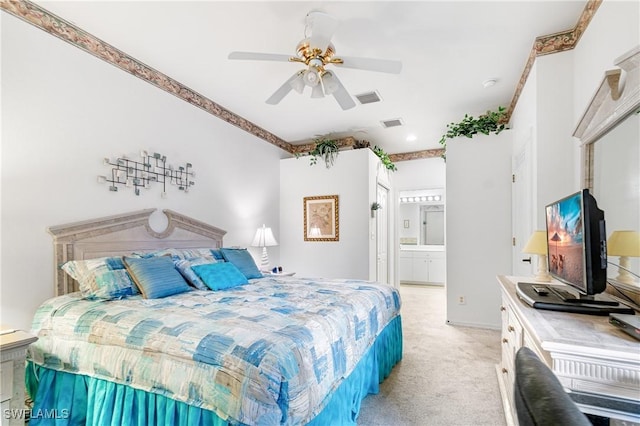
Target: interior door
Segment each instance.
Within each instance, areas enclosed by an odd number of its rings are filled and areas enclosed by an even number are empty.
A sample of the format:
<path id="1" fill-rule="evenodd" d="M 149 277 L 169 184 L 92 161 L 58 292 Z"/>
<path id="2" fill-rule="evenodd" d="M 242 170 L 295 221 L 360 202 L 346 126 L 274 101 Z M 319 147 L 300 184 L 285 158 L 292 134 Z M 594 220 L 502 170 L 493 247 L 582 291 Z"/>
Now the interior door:
<path id="1" fill-rule="evenodd" d="M 377 253 L 376 260 L 376 281 L 387 284 L 389 283 L 388 263 L 389 241 L 388 235 L 389 223 L 388 219 L 389 215 L 388 211 L 389 207 L 388 199 L 389 189 L 379 184 L 377 186 L 377 203 L 381 206 L 376 212 L 376 249 Z"/>
<path id="2" fill-rule="evenodd" d="M 523 249 L 534 230 L 534 222 L 532 218 L 533 193 L 532 160 L 531 150 L 532 144 L 532 128 L 524 138 L 516 138 L 522 140 L 521 145 L 515 146 L 512 162 L 513 183 L 512 188 L 512 233 L 514 241 L 512 248 L 512 273 L 516 276 L 532 276 L 537 260 L 536 256 L 523 253 Z"/>

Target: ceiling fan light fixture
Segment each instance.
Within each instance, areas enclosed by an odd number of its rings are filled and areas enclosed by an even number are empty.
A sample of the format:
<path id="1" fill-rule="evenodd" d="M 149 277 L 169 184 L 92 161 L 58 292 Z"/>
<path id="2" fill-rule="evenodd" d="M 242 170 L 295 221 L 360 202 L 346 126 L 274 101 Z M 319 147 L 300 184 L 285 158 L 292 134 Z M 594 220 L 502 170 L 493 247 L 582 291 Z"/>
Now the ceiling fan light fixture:
<path id="1" fill-rule="evenodd" d="M 347 57 L 335 57 L 336 51 L 331 39 L 339 26 L 339 20 L 323 12 L 317 11 L 311 11 L 307 16 L 304 35 L 304 39 L 299 42 L 294 56 L 279 54 L 251 52 L 233 52 L 229 53 L 229 59 L 290 62 L 305 66 L 286 81 L 266 100 L 267 104 L 273 105 L 278 104 L 292 89 L 302 94 L 307 86 L 312 87 L 312 97 L 317 98 L 330 94 L 344 111 L 355 107 L 356 103 L 335 73 L 327 73 L 324 67 L 338 65 L 344 68 L 358 69 L 395 74 L 400 73 L 402 66 L 401 62 L 382 59 Z M 376 92 L 371 99 L 358 98 L 361 104 L 381 101 Z"/>
<path id="2" fill-rule="evenodd" d="M 324 93 L 323 88 L 321 84 L 316 84 L 312 89 L 311 98 L 322 98 L 324 97 Z"/>
<path id="3" fill-rule="evenodd" d="M 335 76 L 329 70 L 322 75 L 322 82 L 324 86 L 325 92 L 328 95 L 333 94 L 338 88 L 338 83 L 336 80 Z"/>
<path id="4" fill-rule="evenodd" d="M 320 77 L 317 69 L 313 67 L 310 67 L 309 69 L 304 72 L 303 79 L 305 84 L 312 87 L 317 86 L 320 81 Z"/>

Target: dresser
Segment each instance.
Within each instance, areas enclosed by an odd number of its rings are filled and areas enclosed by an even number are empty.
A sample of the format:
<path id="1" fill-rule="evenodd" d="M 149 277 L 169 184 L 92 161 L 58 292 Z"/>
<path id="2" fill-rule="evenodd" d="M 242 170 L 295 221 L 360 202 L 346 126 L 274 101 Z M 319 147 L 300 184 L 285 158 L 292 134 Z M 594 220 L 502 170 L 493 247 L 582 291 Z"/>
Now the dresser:
<path id="1" fill-rule="evenodd" d="M 1 411 L 0 413 L 2 425 L 25 425 L 25 366 L 26 350 L 29 344 L 37 340 L 37 337 L 31 335 L 25 332 L 19 330 L 8 332 L 4 330 L 0 337 L 0 399 Z"/>
<path id="2" fill-rule="evenodd" d="M 518 424 L 513 401 L 514 361 L 517 350 L 523 346 L 529 347 L 549 366 L 583 412 L 622 421 L 640 423 L 640 341 L 634 339 L 608 323 L 608 317 L 540 310 L 532 308 L 519 299 L 516 293 L 516 283 L 520 281 L 531 282 L 532 277 L 515 277 L 501 275 L 497 277 L 502 296 L 501 306 L 502 322 L 501 344 L 502 348 L 501 362 L 496 367 L 507 424 L 511 425 Z"/>

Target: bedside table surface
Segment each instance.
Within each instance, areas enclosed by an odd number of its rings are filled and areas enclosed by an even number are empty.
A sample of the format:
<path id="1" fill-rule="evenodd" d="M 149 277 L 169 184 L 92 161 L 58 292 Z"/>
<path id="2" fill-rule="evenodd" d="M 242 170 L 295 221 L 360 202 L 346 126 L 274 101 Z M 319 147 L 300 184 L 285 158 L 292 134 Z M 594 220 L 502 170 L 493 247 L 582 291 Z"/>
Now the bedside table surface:
<path id="1" fill-rule="evenodd" d="M 4 351 L 12 349 L 17 347 L 26 346 L 32 343 L 37 340 L 37 337 L 30 334 L 21 330 L 17 330 L 0 335 L 0 351 Z M 4 332 L 8 330 L 5 329 L 0 329 L 0 332 Z"/>
<path id="2" fill-rule="evenodd" d="M 290 272 L 286 271 L 275 273 L 271 271 L 261 271 L 264 276 L 291 276 L 295 275 L 296 272 Z"/>

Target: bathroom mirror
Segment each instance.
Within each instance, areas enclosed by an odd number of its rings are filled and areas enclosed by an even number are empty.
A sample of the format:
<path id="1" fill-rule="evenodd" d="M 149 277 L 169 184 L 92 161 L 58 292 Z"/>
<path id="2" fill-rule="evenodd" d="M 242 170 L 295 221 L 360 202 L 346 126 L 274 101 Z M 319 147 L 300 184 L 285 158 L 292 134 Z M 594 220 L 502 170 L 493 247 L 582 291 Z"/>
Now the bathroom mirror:
<path id="1" fill-rule="evenodd" d="M 608 278 L 613 282 L 626 284 L 640 293 L 640 257 L 632 256 L 623 259 L 611 241 L 611 237 L 614 231 L 640 231 L 640 46 L 619 58 L 615 63 L 619 68 L 606 71 L 602 82 L 578 126 L 574 135 L 584 143 L 584 187 L 589 188 L 596 199 L 599 207 L 605 212 L 606 228 L 608 240 Z M 632 275 L 622 273 L 622 269 L 617 267 L 622 264 Z"/>
<path id="2" fill-rule="evenodd" d="M 432 246 L 444 246 L 444 192 L 443 188 L 437 188 L 435 189 L 424 189 L 400 191 L 399 208 L 399 236 L 401 245 Z"/>

